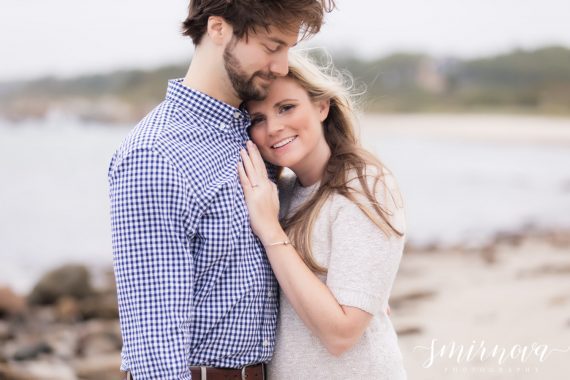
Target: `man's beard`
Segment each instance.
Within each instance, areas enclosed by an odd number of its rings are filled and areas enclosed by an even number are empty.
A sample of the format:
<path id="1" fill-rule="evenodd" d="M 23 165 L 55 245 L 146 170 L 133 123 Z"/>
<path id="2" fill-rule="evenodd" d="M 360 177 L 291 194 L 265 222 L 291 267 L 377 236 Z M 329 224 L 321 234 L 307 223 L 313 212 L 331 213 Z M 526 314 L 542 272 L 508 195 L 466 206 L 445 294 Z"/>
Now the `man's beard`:
<path id="1" fill-rule="evenodd" d="M 233 49 L 235 45 L 232 40 L 226 47 L 223 54 L 225 68 L 234 89 L 239 98 L 243 101 L 255 100 L 256 101 L 264 100 L 267 95 L 270 82 L 268 82 L 264 85 L 255 85 L 253 80 L 257 77 L 272 80 L 276 78 L 272 73 L 265 73 L 261 71 L 257 71 L 249 77 L 243 70 L 239 61 L 233 53 Z"/>

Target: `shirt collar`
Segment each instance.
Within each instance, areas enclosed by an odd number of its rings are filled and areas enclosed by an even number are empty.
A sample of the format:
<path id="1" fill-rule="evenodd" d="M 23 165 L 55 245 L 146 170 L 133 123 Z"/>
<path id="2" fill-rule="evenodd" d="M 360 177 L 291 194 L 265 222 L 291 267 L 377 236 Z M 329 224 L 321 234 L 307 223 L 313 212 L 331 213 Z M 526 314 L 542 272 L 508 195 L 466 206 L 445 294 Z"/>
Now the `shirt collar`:
<path id="1" fill-rule="evenodd" d="M 250 124 L 250 120 L 249 115 L 243 107 L 239 109 L 203 93 L 185 86 L 182 84 L 183 78 L 173 79 L 168 81 L 168 86 L 166 99 L 174 102 L 180 106 L 187 109 L 198 117 L 212 124 L 216 127 L 225 131 L 229 128 L 234 129 L 240 129 L 240 132 L 244 132 Z"/>

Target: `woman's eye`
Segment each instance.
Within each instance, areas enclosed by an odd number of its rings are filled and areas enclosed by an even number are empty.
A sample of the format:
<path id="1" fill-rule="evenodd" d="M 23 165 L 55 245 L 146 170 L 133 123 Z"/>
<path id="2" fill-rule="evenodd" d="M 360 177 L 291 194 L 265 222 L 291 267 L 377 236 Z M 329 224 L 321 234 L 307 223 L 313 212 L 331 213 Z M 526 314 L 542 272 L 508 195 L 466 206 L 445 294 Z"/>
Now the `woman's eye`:
<path id="1" fill-rule="evenodd" d="M 279 111 L 280 113 L 289 111 L 290 110 L 294 108 L 295 106 L 291 104 L 286 104 L 279 107 Z"/>
<path id="2" fill-rule="evenodd" d="M 252 126 L 256 125 L 257 124 L 263 120 L 263 118 L 259 117 L 255 117 L 257 118 L 252 118 L 250 124 Z"/>

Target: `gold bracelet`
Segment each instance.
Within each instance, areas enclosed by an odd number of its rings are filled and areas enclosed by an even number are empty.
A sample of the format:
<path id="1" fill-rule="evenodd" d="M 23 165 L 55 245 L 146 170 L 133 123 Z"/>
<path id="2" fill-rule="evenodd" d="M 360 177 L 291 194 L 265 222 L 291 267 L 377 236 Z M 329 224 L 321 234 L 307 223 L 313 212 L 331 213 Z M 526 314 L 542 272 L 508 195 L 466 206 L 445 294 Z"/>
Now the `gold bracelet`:
<path id="1" fill-rule="evenodd" d="M 285 240 L 283 241 L 277 242 L 270 244 L 266 245 L 265 248 L 272 247 L 272 246 L 285 245 L 292 245 L 290 241 L 289 240 Z"/>

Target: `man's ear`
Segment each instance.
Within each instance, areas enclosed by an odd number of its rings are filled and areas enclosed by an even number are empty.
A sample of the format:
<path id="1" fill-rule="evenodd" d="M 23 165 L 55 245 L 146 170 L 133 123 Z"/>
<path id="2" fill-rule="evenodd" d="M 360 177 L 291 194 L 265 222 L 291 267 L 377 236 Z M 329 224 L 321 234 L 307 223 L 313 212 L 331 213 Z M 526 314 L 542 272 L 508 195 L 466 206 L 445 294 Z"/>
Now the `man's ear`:
<path id="1" fill-rule="evenodd" d="M 320 117 L 320 121 L 323 122 L 328 116 L 330 108 L 330 99 L 325 99 L 327 100 L 322 100 L 318 101 L 317 105 L 319 110 Z"/>
<path id="2" fill-rule="evenodd" d="M 229 23 L 222 17 L 218 16 L 211 16 L 208 18 L 207 29 L 207 33 L 211 40 L 217 45 L 224 45 L 232 39 L 233 33 L 233 29 Z"/>

